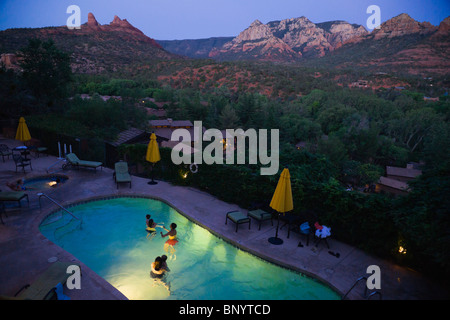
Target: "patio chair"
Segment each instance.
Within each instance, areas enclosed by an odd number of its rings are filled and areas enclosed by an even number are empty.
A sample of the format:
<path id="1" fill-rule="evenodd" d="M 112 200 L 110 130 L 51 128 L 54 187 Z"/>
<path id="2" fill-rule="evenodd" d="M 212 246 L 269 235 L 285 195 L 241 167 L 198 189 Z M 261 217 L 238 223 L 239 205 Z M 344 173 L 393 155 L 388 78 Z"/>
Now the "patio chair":
<path id="1" fill-rule="evenodd" d="M 95 172 L 98 167 L 102 167 L 103 163 L 101 162 L 82 160 L 80 160 L 74 153 L 70 153 L 66 155 L 66 157 L 67 163 L 63 165 L 63 169 L 67 169 L 70 165 L 78 169 L 81 167 L 88 168 L 95 168 Z"/>
<path id="2" fill-rule="evenodd" d="M 7 202 L 18 202 L 19 206 L 20 208 L 21 206 L 21 200 L 25 198 L 27 199 L 28 204 L 29 206 L 29 201 L 28 194 L 25 193 L 20 191 L 4 191 L 0 192 L 0 200 L 2 203 Z"/>
<path id="3" fill-rule="evenodd" d="M 235 223 L 236 227 L 236 231 L 237 233 L 239 223 L 240 224 L 247 223 L 249 224 L 249 230 L 250 228 L 251 222 L 250 218 L 239 211 L 231 211 L 226 214 L 226 220 L 225 224 L 227 224 L 228 219 Z"/>
<path id="4" fill-rule="evenodd" d="M 123 161 L 122 161 L 115 163 L 115 172 L 114 170 L 113 176 L 118 188 L 120 182 L 121 183 L 129 183 L 129 187 L 131 188 L 131 175 L 129 174 L 128 163 Z"/>
<path id="5" fill-rule="evenodd" d="M 62 286 L 65 285 L 67 280 L 71 274 L 67 272 L 67 268 L 71 265 L 76 265 L 72 262 L 64 262 L 56 261 L 32 283 L 24 286 L 13 296 L 25 300 L 57 300 L 65 297 L 61 292 Z"/>
<path id="6" fill-rule="evenodd" d="M 305 222 L 301 224 L 296 231 L 297 232 L 302 235 L 305 235 L 306 237 L 306 246 L 310 245 L 309 244 L 309 238 L 312 233 L 312 230 L 308 222 Z M 301 241 L 300 241 L 298 245 L 300 247 L 302 246 Z"/>
<path id="7" fill-rule="evenodd" d="M 49 149 L 46 147 L 42 146 L 42 142 L 40 140 L 32 138 L 32 139 L 25 143 L 27 145 L 28 149 L 34 153 L 34 157 L 37 158 L 39 158 L 40 154 L 45 154 L 45 152 Z"/>
<path id="8" fill-rule="evenodd" d="M 315 244 L 316 248 L 320 242 L 324 241 L 328 249 L 330 249 L 327 239 L 329 239 L 331 235 L 331 228 L 328 227 L 324 225 L 322 226 L 317 222 L 316 221 L 314 225 L 316 229 L 315 234 L 316 239 Z"/>
<path id="9" fill-rule="evenodd" d="M 261 228 L 261 224 L 262 222 L 270 219 L 273 227 L 273 218 L 272 214 L 265 211 L 261 209 L 258 209 L 249 211 L 248 212 L 247 216 L 252 218 L 258 221 L 259 223 L 259 231 Z"/>
<path id="10" fill-rule="evenodd" d="M 7 145 L 3 144 L 0 144 L 0 154 L 2 157 L 4 163 L 5 161 L 5 157 L 8 157 L 9 160 L 9 156 L 13 154 L 12 152 Z"/>
<path id="11" fill-rule="evenodd" d="M 30 166 L 30 169 L 33 170 L 32 168 L 31 161 L 30 159 L 24 159 L 21 155 L 15 154 L 13 154 L 13 159 L 15 163 L 16 169 L 16 174 L 19 167 L 22 167 L 23 172 L 25 172 L 25 168 L 26 166 Z"/>

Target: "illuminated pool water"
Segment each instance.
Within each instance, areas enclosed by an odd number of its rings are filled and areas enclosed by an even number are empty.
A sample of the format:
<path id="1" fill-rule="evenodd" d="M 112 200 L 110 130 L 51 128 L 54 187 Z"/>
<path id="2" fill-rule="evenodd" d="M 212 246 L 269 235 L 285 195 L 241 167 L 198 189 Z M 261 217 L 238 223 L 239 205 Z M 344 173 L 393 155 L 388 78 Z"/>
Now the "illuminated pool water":
<path id="1" fill-rule="evenodd" d="M 70 207 L 70 211 L 83 219 L 81 229 L 77 228 L 73 231 L 60 233 L 61 227 L 71 219 L 68 214 L 63 215 L 63 219 L 58 219 L 59 212 L 48 217 L 41 223 L 40 230 L 49 239 L 71 253 L 119 290 L 129 299 L 143 299 L 242 300 L 256 300 L 337 299 L 341 298 L 336 292 L 316 281 L 301 274 L 277 266 L 236 248 L 192 222 L 162 201 L 144 198 L 121 197 L 105 200 L 97 200 Z M 174 246 L 175 252 L 165 250 L 165 243 L 167 239 L 160 236 L 161 229 L 157 228 L 157 235 L 153 238 L 149 237 L 145 227 L 145 214 L 151 214 L 152 218 L 168 227 L 173 222 L 177 223 L 178 238 L 179 242 Z M 171 270 L 163 280 L 156 281 L 149 276 L 150 265 L 156 257 L 164 254 L 168 256 L 168 266 Z"/>
<path id="2" fill-rule="evenodd" d="M 63 183 L 67 180 L 68 180 L 68 177 L 64 175 L 55 174 L 51 175 L 40 176 L 29 178 L 24 180 L 24 187 L 25 187 L 30 190 L 44 190 L 53 188 L 57 186 L 58 184 Z"/>

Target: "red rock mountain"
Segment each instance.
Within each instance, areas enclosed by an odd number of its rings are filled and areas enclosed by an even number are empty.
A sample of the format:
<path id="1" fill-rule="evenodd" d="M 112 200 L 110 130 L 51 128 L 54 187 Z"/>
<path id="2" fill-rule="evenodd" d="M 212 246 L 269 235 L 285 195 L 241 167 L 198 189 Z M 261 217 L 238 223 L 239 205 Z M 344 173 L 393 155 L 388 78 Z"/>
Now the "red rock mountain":
<path id="1" fill-rule="evenodd" d="M 121 19 L 116 15 L 110 24 L 101 25 L 92 13 L 88 13 L 88 22 L 83 24 L 80 29 L 68 29 L 67 26 L 30 29 L 11 29 L 0 31 L 0 53 L 14 53 L 26 46 L 29 38 L 52 39 L 59 48 L 71 54 L 72 60 L 72 68 L 74 72 L 89 73 L 95 73 L 107 70 L 114 71 L 121 66 L 158 59 L 171 59 L 180 57 L 166 51 L 153 39 L 147 36 L 125 19 Z"/>
<path id="2" fill-rule="evenodd" d="M 295 52 L 290 46 L 280 39 L 275 36 L 267 25 L 262 24 L 259 20 L 255 20 L 250 26 L 231 41 L 224 44 L 220 50 L 212 50 L 209 57 L 219 57 L 223 58 L 228 57 L 232 59 L 238 56 L 245 56 L 248 58 L 253 58 L 259 60 L 266 60 L 270 61 L 285 60 L 286 58 L 294 60 L 301 57 L 301 52 Z"/>
<path id="3" fill-rule="evenodd" d="M 222 46 L 211 51 L 209 56 L 221 60 L 267 60 L 291 62 L 300 60 L 323 67 L 359 67 L 388 72 L 394 70 L 412 74 L 428 74 L 433 73 L 448 74 L 450 67 L 450 17 L 444 19 L 438 27 L 434 26 L 428 22 L 419 22 L 404 13 L 386 21 L 370 33 L 362 26 L 342 21 L 335 21 L 320 23 L 313 23 L 305 17 L 275 21 L 263 24 L 259 21 L 254 22 L 236 37 Z"/>
<path id="4" fill-rule="evenodd" d="M 432 25 L 428 22 L 418 22 L 406 14 L 401 14 L 380 25 L 380 28 L 374 30 L 370 33 L 351 38 L 344 42 L 341 48 L 318 61 L 322 66 L 339 67 L 359 67 L 371 69 L 378 72 L 389 72 L 394 71 L 411 74 L 420 74 L 426 76 L 433 74 L 448 74 L 450 70 L 450 17 L 443 20 L 438 27 Z"/>
<path id="5" fill-rule="evenodd" d="M 341 46 L 344 41 L 368 33 L 361 25 L 353 25 L 343 21 L 335 21 L 318 24 L 313 23 L 305 17 L 299 18 L 287 19 L 279 21 L 274 21 L 264 24 L 257 20 L 235 38 L 218 49 L 212 51 L 210 57 L 222 59 L 248 59 L 269 60 L 288 61 L 297 60 L 302 57 L 318 57 L 323 56 L 328 52 L 332 51 Z"/>

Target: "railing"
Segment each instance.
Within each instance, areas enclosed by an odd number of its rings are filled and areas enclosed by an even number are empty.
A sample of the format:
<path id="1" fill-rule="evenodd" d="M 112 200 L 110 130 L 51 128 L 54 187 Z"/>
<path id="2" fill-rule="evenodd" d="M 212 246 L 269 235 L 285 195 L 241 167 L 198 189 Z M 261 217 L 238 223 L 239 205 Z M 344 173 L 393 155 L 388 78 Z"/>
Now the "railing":
<path id="1" fill-rule="evenodd" d="M 41 209 L 41 197 L 45 197 L 57 205 L 62 209 L 71 215 L 71 216 L 80 221 L 82 221 L 81 218 L 80 218 L 76 216 L 71 212 L 65 208 L 60 204 L 56 201 L 47 195 L 43 193 L 39 193 L 37 194 L 39 197 L 39 205 Z"/>
<path id="2" fill-rule="evenodd" d="M 57 164 L 64 161 L 64 162 L 67 160 L 63 159 L 58 159 L 58 161 L 53 164 L 46 169 L 47 173 L 54 173 L 58 171 L 54 171 L 50 172 L 48 171 L 55 166 Z"/>
<path id="3" fill-rule="evenodd" d="M 54 233 L 55 238 L 60 238 L 58 237 L 63 236 L 76 229 L 81 229 L 82 223 L 82 219 L 78 217 L 58 203 L 58 202 L 51 198 L 47 195 L 43 193 L 38 193 L 39 199 L 39 204 L 41 208 L 41 197 L 45 197 L 57 205 L 71 216 L 70 220 L 66 223 L 56 228 L 53 233 Z M 62 215 L 58 219 L 51 222 L 47 224 L 46 225 L 54 223 L 63 219 L 63 215 L 61 214 Z M 73 221 L 77 221 L 77 222 L 74 229 L 73 227 L 72 220 Z"/>
<path id="4" fill-rule="evenodd" d="M 382 299 L 382 295 L 381 292 L 377 291 L 371 292 L 368 296 L 367 292 L 368 288 L 366 284 L 364 292 L 364 297 L 368 300 L 372 297 L 376 295 L 378 295 L 380 300 Z M 360 281 L 365 280 L 367 281 L 367 277 L 363 276 L 359 278 L 358 278 L 352 286 L 342 298 L 342 300 L 345 300 L 348 295 Z"/>

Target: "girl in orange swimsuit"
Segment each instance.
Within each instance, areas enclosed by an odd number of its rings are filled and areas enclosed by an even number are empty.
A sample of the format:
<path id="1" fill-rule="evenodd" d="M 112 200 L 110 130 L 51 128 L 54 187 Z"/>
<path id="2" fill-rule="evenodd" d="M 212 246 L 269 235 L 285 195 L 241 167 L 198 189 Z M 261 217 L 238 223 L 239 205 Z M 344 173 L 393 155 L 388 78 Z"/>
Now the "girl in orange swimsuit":
<path id="1" fill-rule="evenodd" d="M 164 236 L 162 232 L 161 231 L 161 235 L 163 238 L 168 236 L 170 238 L 166 242 L 167 245 L 171 245 L 172 246 L 179 242 L 178 241 L 176 238 L 177 237 L 177 233 L 176 229 L 177 225 L 175 223 L 171 223 L 170 227 L 171 229 L 170 231 L 163 227 L 166 231 L 168 231 Z"/>

